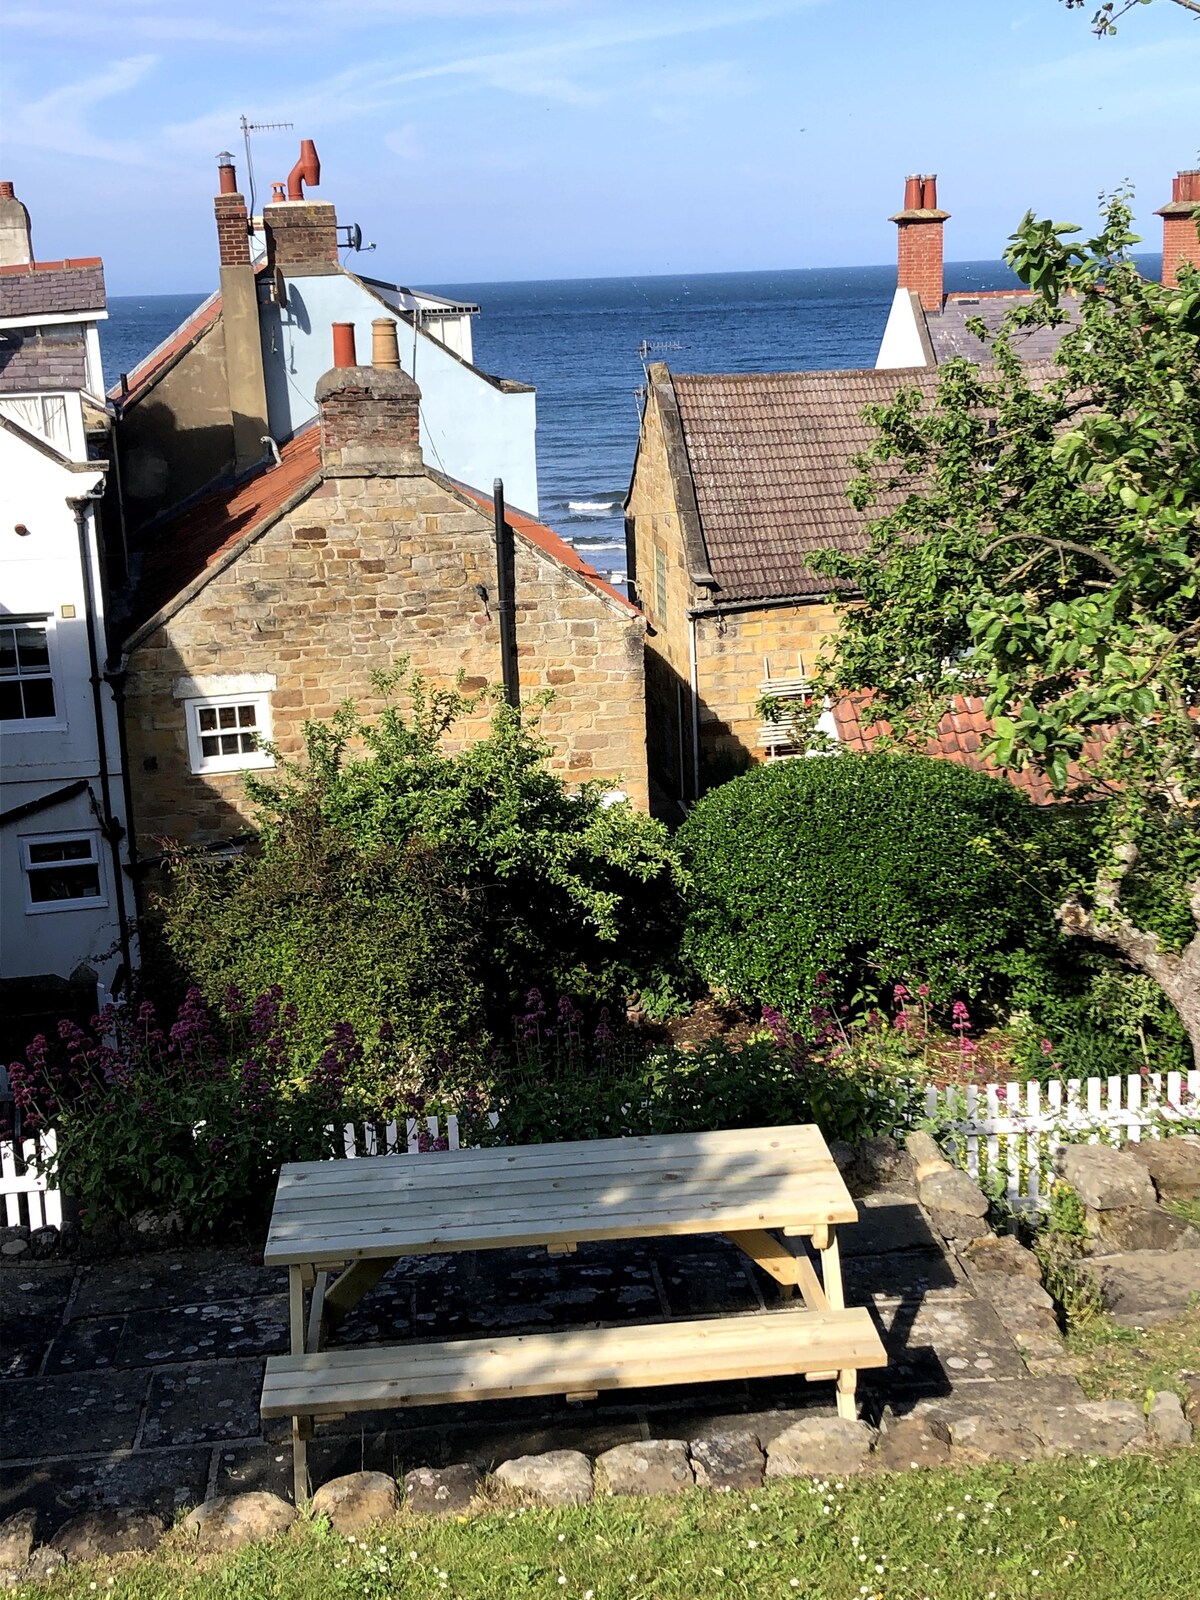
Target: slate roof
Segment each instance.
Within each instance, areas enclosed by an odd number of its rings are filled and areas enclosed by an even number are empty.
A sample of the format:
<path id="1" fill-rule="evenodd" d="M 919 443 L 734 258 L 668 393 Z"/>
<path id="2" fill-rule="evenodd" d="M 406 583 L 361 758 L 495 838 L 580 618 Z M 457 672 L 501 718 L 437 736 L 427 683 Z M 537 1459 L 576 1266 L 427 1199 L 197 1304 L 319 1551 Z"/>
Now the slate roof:
<path id="1" fill-rule="evenodd" d="M 854 454 L 869 445 L 873 431 L 860 415 L 868 404 L 890 401 L 901 388 L 918 387 L 932 395 L 939 379 L 936 370 L 917 368 L 710 375 L 674 374 L 672 378 L 709 566 L 717 583 L 716 603 L 821 595 L 838 586 L 809 569 L 805 558 L 816 549 L 835 548 L 858 554 L 865 549 L 864 518 L 846 498 Z"/>
<path id="2" fill-rule="evenodd" d="M 0 319 L 19 317 L 105 310 L 106 300 L 102 260 L 97 257 L 37 263 L 21 263 L 0 267 Z"/>
<path id="3" fill-rule="evenodd" d="M 936 361 L 941 364 L 958 355 L 977 363 L 988 358 L 988 346 L 966 327 L 972 319 L 982 320 L 991 335 L 997 331 L 1005 315 L 1016 306 L 1035 298 L 1026 290 L 1001 290 L 947 295 L 940 313 L 925 312 L 926 326 Z M 1045 363 L 1053 360 L 1060 340 L 1078 318 L 1078 304 L 1067 300 L 1062 307 L 1069 313 L 1070 321 L 1051 328 L 1033 328 L 1014 337 L 1014 347 L 1026 363 Z"/>
<path id="4" fill-rule="evenodd" d="M 922 754 L 951 761 L 991 776 L 1003 776 L 1040 807 L 1056 803 L 1056 798 L 1043 774 L 1030 769 L 1002 772 L 980 753 L 991 729 L 980 698 L 959 696 L 939 725 L 936 736 L 921 748 Z M 840 743 L 848 750 L 862 752 L 872 750 L 877 739 L 890 735 L 891 727 L 887 720 L 871 718 L 869 693 L 846 696 L 834 705 L 833 714 Z M 1101 740 L 1089 741 L 1087 753 L 1090 761 L 1094 761 L 1102 747 Z M 1079 784 L 1081 775 L 1073 763 L 1068 773 L 1071 784 Z"/>
<path id="5" fill-rule="evenodd" d="M 83 390 L 87 375 L 86 343 L 78 324 L 66 324 L 0 330 L 0 392 L 59 390 Z"/>

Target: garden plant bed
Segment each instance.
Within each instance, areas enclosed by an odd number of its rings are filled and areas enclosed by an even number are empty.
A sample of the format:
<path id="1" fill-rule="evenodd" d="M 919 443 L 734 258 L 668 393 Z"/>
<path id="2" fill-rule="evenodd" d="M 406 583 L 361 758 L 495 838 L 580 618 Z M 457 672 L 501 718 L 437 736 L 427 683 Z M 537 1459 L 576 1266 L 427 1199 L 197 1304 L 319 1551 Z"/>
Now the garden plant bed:
<path id="1" fill-rule="evenodd" d="M 434 1522 L 404 1514 L 351 1541 L 316 1523 L 300 1521 L 286 1537 L 244 1549 L 232 1558 L 198 1556 L 182 1531 L 171 1534 L 152 1558 L 127 1557 L 63 1571 L 47 1584 L 22 1587 L 28 1599 L 88 1600 L 97 1592 L 122 1600 L 227 1600 L 234 1596 L 324 1600 L 326 1596 L 409 1597 L 413 1600 L 507 1600 L 510 1596 L 561 1595 L 584 1600 L 707 1600 L 715 1596 L 784 1597 L 799 1593 L 835 1600 L 917 1600 L 932 1594 L 962 1600 L 1129 1600 L 1192 1600 L 1200 1556 L 1200 1491 L 1192 1453 L 1169 1459 L 1078 1460 L 980 1468 L 966 1473 L 923 1472 L 878 1479 L 775 1482 L 751 1493 L 716 1495 L 695 1489 L 669 1500 L 606 1500 L 558 1510 L 515 1509 L 502 1495 L 473 1515 Z"/>

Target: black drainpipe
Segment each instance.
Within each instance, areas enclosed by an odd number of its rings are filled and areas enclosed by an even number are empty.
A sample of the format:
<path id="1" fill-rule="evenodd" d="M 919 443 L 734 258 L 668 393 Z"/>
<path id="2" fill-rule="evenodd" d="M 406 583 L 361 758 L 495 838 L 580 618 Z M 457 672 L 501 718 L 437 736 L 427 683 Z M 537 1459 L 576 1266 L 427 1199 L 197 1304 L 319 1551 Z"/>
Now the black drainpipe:
<path id="1" fill-rule="evenodd" d="M 513 531 L 506 519 L 503 481 L 497 477 L 494 481 L 494 499 L 497 570 L 497 604 L 500 635 L 502 678 L 505 700 L 511 707 L 520 708 L 519 672 L 516 633 L 515 575 L 515 552 Z"/>
<path id="2" fill-rule="evenodd" d="M 101 688 L 102 683 L 96 634 L 90 545 L 87 530 L 89 497 L 69 498 L 68 503 L 75 516 L 84 589 L 87 639 L 102 802 L 101 830 L 108 844 L 112 861 L 124 979 L 127 983 L 132 975 L 131 947 L 120 846 L 125 830 L 112 813 L 107 744 Z"/>
<path id="3" fill-rule="evenodd" d="M 127 833 L 127 858 L 133 893 L 135 919 L 140 923 L 142 912 L 141 889 L 136 833 L 133 823 L 134 812 L 128 747 L 126 711 L 126 687 L 128 672 L 125 663 L 115 664 L 111 662 L 106 666 L 104 676 L 112 692 L 116 708 L 123 796 Z"/>

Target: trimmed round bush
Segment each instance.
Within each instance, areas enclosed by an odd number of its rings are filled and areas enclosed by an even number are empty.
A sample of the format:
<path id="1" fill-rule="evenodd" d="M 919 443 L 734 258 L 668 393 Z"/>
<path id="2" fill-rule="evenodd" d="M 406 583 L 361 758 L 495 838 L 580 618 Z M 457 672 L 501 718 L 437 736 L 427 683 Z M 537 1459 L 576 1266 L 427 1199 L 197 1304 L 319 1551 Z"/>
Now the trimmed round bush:
<path id="1" fill-rule="evenodd" d="M 1017 848 L 1041 826 L 1036 808 L 1009 783 L 944 761 L 917 756 L 843 754 L 765 765 L 712 791 L 694 809 L 677 835 L 694 885 L 684 944 L 684 956 L 704 981 L 745 1001 L 769 1004 L 799 1025 L 815 1004 L 880 992 L 895 982 L 928 982 L 935 1002 L 961 996 L 996 1003 L 1006 992 L 1005 970 L 1015 950 L 1055 939 L 1048 901 L 1030 885 Z"/>

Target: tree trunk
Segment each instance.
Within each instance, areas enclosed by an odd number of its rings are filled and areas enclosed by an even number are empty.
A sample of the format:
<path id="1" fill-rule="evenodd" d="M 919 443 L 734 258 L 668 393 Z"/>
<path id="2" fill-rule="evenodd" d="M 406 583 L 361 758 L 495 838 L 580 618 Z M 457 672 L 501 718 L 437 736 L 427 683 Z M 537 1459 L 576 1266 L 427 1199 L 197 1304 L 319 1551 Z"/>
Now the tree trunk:
<path id="1" fill-rule="evenodd" d="M 1116 949 L 1158 985 L 1178 1015 L 1191 1045 L 1194 1064 L 1200 1068 L 1200 932 L 1180 954 L 1164 950 L 1156 934 L 1137 928 L 1114 906 L 1101 921 L 1096 914 L 1075 901 L 1069 901 L 1058 910 L 1058 921 L 1066 934 L 1093 939 Z M 1192 887 L 1191 901 L 1194 914 L 1200 900 L 1200 883 Z"/>

